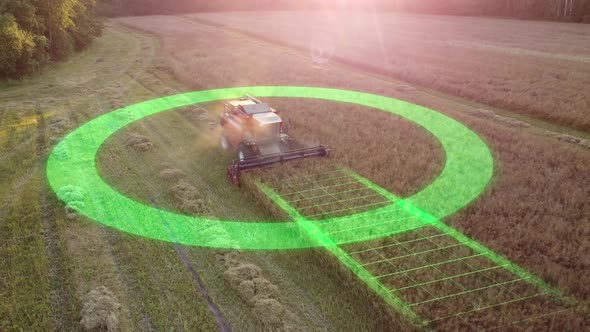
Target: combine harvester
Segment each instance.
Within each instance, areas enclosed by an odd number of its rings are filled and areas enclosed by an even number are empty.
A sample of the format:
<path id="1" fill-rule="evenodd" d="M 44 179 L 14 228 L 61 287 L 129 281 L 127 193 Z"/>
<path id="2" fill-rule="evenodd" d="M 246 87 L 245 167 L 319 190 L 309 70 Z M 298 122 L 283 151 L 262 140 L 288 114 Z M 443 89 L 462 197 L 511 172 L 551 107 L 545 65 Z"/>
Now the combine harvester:
<path id="1" fill-rule="evenodd" d="M 221 141 L 221 147 L 226 151 L 231 149 L 238 156 L 227 169 L 227 175 L 229 180 L 236 185 L 240 185 L 240 172 L 297 159 L 320 156 L 325 157 L 329 156 L 330 150 L 322 145 L 310 147 L 296 141 L 283 132 L 283 123 L 279 113 L 268 105 L 251 96 L 247 95 L 239 100 L 225 102 L 225 107 L 220 119 L 220 123 L 224 131 Z"/>

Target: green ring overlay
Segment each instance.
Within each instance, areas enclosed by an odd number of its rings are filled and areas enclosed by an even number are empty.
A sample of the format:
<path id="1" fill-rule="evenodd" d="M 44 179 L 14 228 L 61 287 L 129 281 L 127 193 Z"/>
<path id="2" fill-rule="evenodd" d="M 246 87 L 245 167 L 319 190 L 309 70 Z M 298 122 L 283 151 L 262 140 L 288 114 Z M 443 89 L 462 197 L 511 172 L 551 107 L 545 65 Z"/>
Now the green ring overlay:
<path id="1" fill-rule="evenodd" d="M 281 97 L 314 98 L 356 104 L 377 109 L 400 116 L 421 126 L 439 140 L 445 151 L 446 159 L 443 171 L 430 185 L 412 196 L 378 209 L 326 220 L 311 221 L 323 231 L 330 234 L 332 244 L 336 245 L 378 238 L 423 226 L 454 213 L 476 198 L 488 184 L 493 174 L 493 158 L 486 144 L 472 131 L 460 123 L 442 114 L 417 105 L 383 96 L 353 91 L 323 88 L 286 86 L 256 86 L 207 90 L 168 96 L 143 102 L 116 110 L 93 119 L 66 136 L 52 151 L 47 161 L 47 176 L 51 187 L 68 207 L 91 219 L 118 230 L 148 238 L 194 246 L 267 250 L 317 247 L 327 244 L 319 242 L 302 229 L 297 222 L 246 222 L 209 219 L 175 213 L 143 204 L 123 195 L 107 184 L 98 174 L 96 162 L 98 152 L 102 144 L 113 134 L 133 122 L 157 113 L 193 104 L 237 98 L 249 94 L 259 97 Z M 358 179 L 378 192 L 384 191 L 357 175 Z M 376 227 L 362 227 L 369 221 Z M 378 218 L 386 218 L 380 223 Z"/>

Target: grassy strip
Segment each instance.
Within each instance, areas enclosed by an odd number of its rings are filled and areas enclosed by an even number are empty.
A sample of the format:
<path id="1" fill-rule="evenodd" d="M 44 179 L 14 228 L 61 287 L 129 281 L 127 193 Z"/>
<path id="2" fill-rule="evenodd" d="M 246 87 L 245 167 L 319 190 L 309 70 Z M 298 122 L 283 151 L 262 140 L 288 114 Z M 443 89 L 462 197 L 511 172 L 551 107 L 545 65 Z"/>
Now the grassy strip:
<path id="1" fill-rule="evenodd" d="M 5 204 L 0 229 L 2 240 L 0 244 L 0 299 L 0 329 L 10 331 L 19 329 L 25 326 L 32 330 L 51 330 L 53 326 L 49 297 L 50 287 L 49 281 L 46 277 L 49 272 L 48 259 L 45 253 L 45 245 L 41 220 L 41 208 L 38 203 L 39 192 L 42 181 L 42 174 L 37 170 L 30 181 L 23 185 L 17 197 L 3 197 L 2 202 L 11 200 L 10 204 Z"/>
<path id="2" fill-rule="evenodd" d="M 52 312 L 53 328 L 57 330 L 63 330 L 75 325 L 76 323 L 80 306 L 74 295 L 75 289 L 71 275 L 71 270 L 70 261 L 66 255 L 66 247 L 64 242 L 61 238 L 61 234 L 56 221 L 55 211 L 60 205 L 55 205 L 56 201 L 52 202 L 49 198 L 52 194 L 47 183 L 41 183 L 41 189 L 39 197 L 46 251 L 48 257 L 49 271 L 48 277 L 51 290 L 49 294 Z M 43 169 L 43 165 L 44 157 L 48 147 L 47 136 L 48 128 L 45 116 L 40 109 L 36 112 L 37 118 L 37 129 L 38 133 L 36 141 L 37 155 L 41 162 L 40 168 Z"/>

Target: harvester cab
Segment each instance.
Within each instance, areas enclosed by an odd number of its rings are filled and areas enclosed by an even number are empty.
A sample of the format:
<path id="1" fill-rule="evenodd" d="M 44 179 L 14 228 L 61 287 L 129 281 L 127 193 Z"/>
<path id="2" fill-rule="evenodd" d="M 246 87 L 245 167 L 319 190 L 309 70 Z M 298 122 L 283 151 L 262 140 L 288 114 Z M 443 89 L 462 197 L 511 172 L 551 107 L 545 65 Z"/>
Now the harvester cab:
<path id="1" fill-rule="evenodd" d="M 310 147 L 295 141 L 283 132 L 283 123 L 279 113 L 268 105 L 251 96 L 247 95 L 238 100 L 224 102 L 224 111 L 221 115 L 220 123 L 224 131 L 220 143 L 222 149 L 235 153 L 236 158 L 227 170 L 227 176 L 232 183 L 239 185 L 241 172 L 247 170 L 266 166 L 291 160 L 317 156 L 328 157 L 330 150 L 322 145 Z"/>

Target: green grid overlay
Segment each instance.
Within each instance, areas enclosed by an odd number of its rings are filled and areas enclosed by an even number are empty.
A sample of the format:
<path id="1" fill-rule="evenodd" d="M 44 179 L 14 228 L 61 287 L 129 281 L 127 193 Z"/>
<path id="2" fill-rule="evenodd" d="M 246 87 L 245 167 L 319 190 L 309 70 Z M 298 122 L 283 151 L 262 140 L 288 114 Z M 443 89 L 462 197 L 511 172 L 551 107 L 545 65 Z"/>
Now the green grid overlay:
<path id="1" fill-rule="evenodd" d="M 416 325 L 422 327 L 436 327 L 446 323 L 453 327 L 464 326 L 470 329 L 496 329 L 556 315 L 571 309 L 576 303 L 540 279 L 410 203 L 393 195 L 386 190 L 346 168 L 340 166 L 335 170 L 319 173 L 326 178 L 320 181 L 309 181 L 306 176 L 295 176 L 276 182 L 257 181 L 257 187 L 294 220 L 319 246 L 323 246 L 370 288 L 383 298 L 386 302 Z M 355 226 L 348 229 L 339 228 L 338 233 L 349 231 L 354 234 L 362 227 L 373 229 L 387 223 L 399 224 L 397 236 L 411 236 L 409 240 L 400 241 L 391 233 L 384 244 L 372 247 L 370 240 L 340 246 L 333 238 L 332 222 L 319 223 L 311 219 L 316 217 L 366 208 L 386 202 L 391 203 L 379 219 L 373 215 L 365 216 L 363 226 Z M 482 326 L 478 319 L 485 315 L 492 315 L 492 326 Z M 337 197 L 326 204 L 326 197 Z M 322 212 L 305 213 L 311 209 Z M 523 310 L 534 311 L 524 314 Z M 379 270 L 378 265 L 386 266 Z"/>

